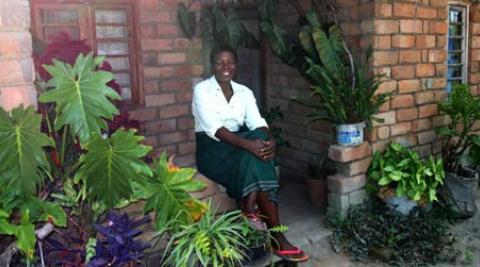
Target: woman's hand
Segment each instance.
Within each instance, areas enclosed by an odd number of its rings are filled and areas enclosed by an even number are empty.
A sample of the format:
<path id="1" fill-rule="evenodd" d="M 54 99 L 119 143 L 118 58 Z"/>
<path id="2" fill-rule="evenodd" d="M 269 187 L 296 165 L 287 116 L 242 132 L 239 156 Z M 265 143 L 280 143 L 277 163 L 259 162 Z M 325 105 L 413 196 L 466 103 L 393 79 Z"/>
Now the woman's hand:
<path id="1" fill-rule="evenodd" d="M 259 139 L 255 139 L 253 140 L 249 140 L 248 151 L 249 151 L 258 158 L 265 161 L 268 161 L 272 159 L 275 153 L 276 144 L 274 140 L 264 141 L 266 140 Z"/>
<path id="2" fill-rule="evenodd" d="M 275 139 L 271 139 L 267 141 L 264 141 L 265 143 L 264 147 L 261 150 L 261 158 L 266 161 L 271 160 L 272 160 L 275 154 L 276 150 L 276 144 Z"/>

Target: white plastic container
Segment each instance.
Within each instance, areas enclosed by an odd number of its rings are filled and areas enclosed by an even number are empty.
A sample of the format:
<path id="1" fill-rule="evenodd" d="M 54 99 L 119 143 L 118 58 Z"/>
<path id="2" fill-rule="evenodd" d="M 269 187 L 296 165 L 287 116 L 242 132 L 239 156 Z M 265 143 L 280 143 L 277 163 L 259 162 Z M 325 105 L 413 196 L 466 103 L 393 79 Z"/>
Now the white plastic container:
<path id="1" fill-rule="evenodd" d="M 362 144 L 364 140 L 364 131 L 365 125 L 364 121 L 359 123 L 351 124 L 341 124 L 336 126 L 336 135 L 337 143 L 342 146 L 356 146 Z"/>

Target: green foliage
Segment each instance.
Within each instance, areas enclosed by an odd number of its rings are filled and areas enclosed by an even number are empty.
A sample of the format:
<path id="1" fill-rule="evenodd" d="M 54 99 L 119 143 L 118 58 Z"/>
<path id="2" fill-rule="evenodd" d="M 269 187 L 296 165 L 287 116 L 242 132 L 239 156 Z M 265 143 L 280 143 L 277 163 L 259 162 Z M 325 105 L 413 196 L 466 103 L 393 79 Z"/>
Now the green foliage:
<path id="1" fill-rule="evenodd" d="M 177 266 L 181 267 L 194 266 L 197 264 L 216 267 L 221 266 L 238 266 L 244 257 L 243 251 L 245 248 L 245 241 L 242 235 L 243 226 L 241 220 L 241 212 L 237 210 L 226 213 L 216 217 L 210 207 L 198 222 L 190 223 L 178 222 L 179 226 L 175 226 L 172 230 L 172 234 L 165 251 L 165 259 L 162 266 Z"/>
<path id="2" fill-rule="evenodd" d="M 56 60 L 53 61 L 53 65 L 44 65 L 44 67 L 52 77 L 47 84 L 54 89 L 41 94 L 39 98 L 40 102 L 56 102 L 55 109 L 57 116 L 54 122 L 56 131 L 69 124 L 83 146 L 92 139 L 93 134 L 101 135 L 101 131 L 107 129 L 106 119 L 110 120 L 120 112 L 118 110 L 111 101 L 121 99 L 117 92 L 105 84 L 113 79 L 112 73 L 96 69 L 103 61 L 104 57 L 94 57 L 91 52 L 87 57 L 81 54 L 77 58 L 73 66 Z"/>
<path id="3" fill-rule="evenodd" d="M 192 168 L 180 168 L 169 164 L 166 153 L 162 153 L 161 157 L 153 163 L 153 177 L 149 178 L 143 183 L 139 184 L 135 194 L 136 198 L 141 199 L 146 199 L 145 212 L 155 211 L 155 225 L 157 230 L 164 229 L 169 221 L 173 220 L 181 212 L 180 216 L 178 220 L 186 222 L 191 222 L 199 219 L 207 208 L 204 203 L 192 197 L 189 193 L 202 190 L 207 186 L 202 181 L 193 178 L 196 170 Z"/>
<path id="4" fill-rule="evenodd" d="M 448 234 L 449 224 L 449 219 L 446 211 L 435 205 L 430 210 L 422 209 L 415 209 L 410 215 L 406 216 L 386 206 L 383 202 L 374 199 L 365 204 L 354 207 L 350 209 L 346 218 L 333 222 L 333 236 L 332 240 L 334 249 L 338 252 L 342 250 L 350 254 L 355 260 L 364 261 L 371 255 L 378 254 L 392 266 L 416 266 L 435 265 L 442 262 L 453 263 L 458 253 L 453 246 L 453 238 Z M 381 250 L 383 253 L 376 252 Z"/>
<path id="5" fill-rule="evenodd" d="M 188 10 L 185 4 L 186 3 L 180 2 L 182 3 L 178 3 L 177 18 L 181 29 L 183 33 L 187 38 L 191 39 L 195 33 L 196 23 L 196 16 L 194 11 L 192 11 Z"/>
<path id="6" fill-rule="evenodd" d="M 133 193 L 132 181 L 139 180 L 145 176 L 152 176 L 152 172 L 146 163 L 142 159 L 151 149 L 151 147 L 139 144 L 145 137 L 137 135 L 135 130 L 131 130 L 125 131 L 122 127 L 108 138 L 104 138 L 99 135 L 94 134 L 90 142 L 84 146 L 87 152 L 80 157 L 81 166 L 76 175 L 75 180 L 83 180 L 87 186 L 90 201 L 99 200 L 107 205 L 107 208 L 111 208 L 122 199 L 129 199 Z"/>
<path id="7" fill-rule="evenodd" d="M 313 110 L 305 115 L 310 118 L 309 122 L 320 120 L 327 120 L 336 124 L 355 123 L 366 121 L 368 127 L 372 126 L 372 121 L 382 121 L 373 115 L 379 112 L 380 107 L 390 98 L 388 94 L 376 93 L 381 83 L 382 75 L 370 75 L 368 67 L 368 63 L 370 56 L 370 49 L 367 49 L 363 58 L 359 56 L 355 58 L 347 47 L 342 37 L 340 29 L 337 25 L 331 25 L 326 33 L 313 10 L 306 14 L 307 25 L 303 26 L 298 36 L 298 42 L 292 40 L 283 29 L 276 25 L 272 15 L 264 15 L 261 20 L 261 29 L 269 41 L 273 51 L 283 62 L 295 68 L 313 84 L 310 99 L 294 98 L 294 100 L 311 108 Z M 266 6 L 273 5 L 272 0 L 263 0 L 261 5 L 263 10 Z M 258 10 L 261 14 L 269 12 Z"/>
<path id="8" fill-rule="evenodd" d="M 45 172 L 48 171 L 48 162 L 42 148 L 53 145 L 50 139 L 47 135 L 40 132 L 41 122 L 41 116 L 35 112 L 33 107 L 24 108 L 20 106 L 13 109 L 10 114 L 0 107 L 0 194 L 3 189 L 7 189 L 24 198 L 31 196 L 36 193 L 37 187 L 44 182 Z"/>
<path id="9" fill-rule="evenodd" d="M 437 190 L 438 186 L 443 184 L 445 176 L 443 168 L 443 163 L 441 159 L 435 161 L 432 156 L 425 162 L 420 159 L 417 153 L 398 144 L 393 143 L 384 151 L 383 155 L 377 151 L 373 157 L 372 161 L 367 173 L 369 180 L 367 188 L 371 193 L 377 193 L 380 187 L 390 187 L 396 190 L 396 196 L 406 196 L 412 200 L 417 201 L 423 200 L 432 202 L 437 200 Z"/>
<path id="10" fill-rule="evenodd" d="M 450 118 L 450 123 L 445 127 L 440 127 L 437 131 L 440 136 L 447 137 L 443 144 L 442 152 L 446 171 L 456 173 L 460 172 L 461 159 L 461 155 L 465 153 L 471 146 L 477 137 L 472 131 L 473 124 L 480 119 L 480 100 L 476 98 L 471 94 L 469 86 L 464 84 L 455 85 L 455 86 L 448 99 L 438 104 L 439 110 L 441 114 L 447 114 Z"/>

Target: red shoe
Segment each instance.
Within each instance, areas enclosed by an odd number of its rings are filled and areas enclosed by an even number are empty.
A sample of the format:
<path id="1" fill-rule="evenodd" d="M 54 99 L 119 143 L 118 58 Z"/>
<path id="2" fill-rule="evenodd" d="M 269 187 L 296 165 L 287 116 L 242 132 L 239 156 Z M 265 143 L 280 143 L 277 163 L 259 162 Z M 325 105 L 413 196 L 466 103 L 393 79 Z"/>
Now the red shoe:
<path id="1" fill-rule="evenodd" d="M 308 260 L 309 256 L 304 253 L 304 251 L 297 247 L 294 248 L 296 249 L 290 250 L 279 250 L 273 251 L 273 253 L 282 259 L 287 261 L 294 262 L 304 262 Z"/>

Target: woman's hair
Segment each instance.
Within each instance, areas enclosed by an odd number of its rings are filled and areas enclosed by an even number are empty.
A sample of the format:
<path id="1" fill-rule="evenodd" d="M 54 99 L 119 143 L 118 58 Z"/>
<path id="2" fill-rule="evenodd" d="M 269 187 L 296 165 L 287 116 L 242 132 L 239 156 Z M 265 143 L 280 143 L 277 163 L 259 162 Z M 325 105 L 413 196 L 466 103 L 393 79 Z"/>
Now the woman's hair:
<path id="1" fill-rule="evenodd" d="M 210 55 L 210 61 L 212 65 L 215 63 L 215 58 L 216 60 L 217 55 L 223 52 L 227 52 L 232 53 L 236 62 L 238 61 L 238 57 L 235 49 L 229 46 L 220 46 L 214 49 L 213 49 Z"/>

